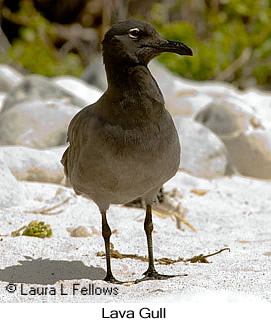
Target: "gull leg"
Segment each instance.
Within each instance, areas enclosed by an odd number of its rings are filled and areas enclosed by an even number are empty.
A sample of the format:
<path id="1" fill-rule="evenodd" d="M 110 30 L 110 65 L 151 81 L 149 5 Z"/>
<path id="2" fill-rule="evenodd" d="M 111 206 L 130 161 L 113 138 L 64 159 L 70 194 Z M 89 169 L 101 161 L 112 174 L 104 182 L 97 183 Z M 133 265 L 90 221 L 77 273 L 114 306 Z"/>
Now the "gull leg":
<path id="1" fill-rule="evenodd" d="M 176 276 L 174 275 L 163 275 L 158 273 L 155 268 L 154 263 L 153 251 L 152 238 L 153 225 L 152 220 L 152 212 L 151 205 L 147 205 L 146 210 L 146 215 L 144 223 L 144 229 L 146 234 L 148 247 L 148 251 L 149 265 L 147 271 L 143 274 L 145 277 L 136 281 L 137 282 L 143 281 L 146 280 L 161 280 L 171 278 Z"/>
<path id="2" fill-rule="evenodd" d="M 106 260 L 107 268 L 107 274 L 105 278 L 104 279 L 105 281 L 115 283 L 119 283 L 119 281 L 115 279 L 115 278 L 112 273 L 111 268 L 111 259 L 110 242 L 111 230 L 108 224 L 106 217 L 106 212 L 101 212 L 102 218 L 102 235 L 104 239 L 105 245 Z"/>
<path id="3" fill-rule="evenodd" d="M 146 210 L 146 215 L 144 223 L 144 229 L 146 234 L 148 249 L 149 266 L 148 269 L 143 275 L 154 274 L 156 271 L 154 265 L 153 251 L 152 236 L 153 227 L 152 218 L 151 206 L 149 205 L 147 205 Z"/>

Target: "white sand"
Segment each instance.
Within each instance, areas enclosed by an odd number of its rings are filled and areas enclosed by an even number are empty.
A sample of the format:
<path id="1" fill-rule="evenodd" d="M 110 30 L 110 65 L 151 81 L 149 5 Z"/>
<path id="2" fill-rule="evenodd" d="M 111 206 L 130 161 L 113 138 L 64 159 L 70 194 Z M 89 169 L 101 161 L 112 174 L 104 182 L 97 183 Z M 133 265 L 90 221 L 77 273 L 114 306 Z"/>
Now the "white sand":
<path id="1" fill-rule="evenodd" d="M 71 238 L 66 228 L 84 225 L 90 233 L 95 229 L 101 233 L 101 219 L 97 208 L 94 203 L 83 198 L 74 196 L 72 190 L 57 185 L 23 182 L 27 201 L 25 205 L 0 210 L 0 235 L 7 235 L 33 220 L 40 220 L 52 225 L 53 238 L 42 239 L 31 237 L 2 237 L 0 244 L 1 255 L 0 262 L 0 293 L 2 302 L 123 302 L 160 301 L 167 302 L 184 300 L 207 291 L 211 293 L 215 291 L 231 293 L 242 293 L 237 298 L 243 299 L 245 294 L 271 302 L 270 258 L 271 254 L 271 181 L 262 181 L 239 177 L 217 179 L 210 181 L 190 176 L 180 172 L 164 187 L 168 190 L 177 187 L 183 197 L 180 201 L 183 207 L 189 209 L 186 218 L 196 229 L 195 233 L 185 226 L 183 231 L 176 229 L 176 223 L 171 219 L 162 219 L 154 214 L 154 254 L 156 258 L 169 257 L 175 260 L 179 257 L 188 258 L 201 254 L 209 254 L 226 247 L 231 249 L 208 259 L 212 263 L 185 263 L 181 262 L 171 265 L 157 265 L 157 270 L 162 273 L 171 274 L 187 274 L 187 277 L 178 277 L 164 281 L 149 281 L 130 286 L 109 284 L 101 281 L 105 274 L 105 259 L 95 255 L 97 251 L 104 251 L 104 244 L 101 234 L 95 234 L 86 238 Z M 117 229 L 111 240 L 116 250 L 122 253 L 146 255 L 147 249 L 145 234 L 143 228 L 144 210 L 112 206 L 108 213 L 108 220 L 112 230 Z M 112 271 L 119 280 L 127 280 L 139 278 L 146 269 L 147 263 L 132 259 L 112 259 Z M 77 290 L 73 296 L 73 283 L 79 288 L 92 286 L 99 294 L 103 287 L 115 288 L 116 295 L 83 295 Z M 63 212 L 53 215 L 30 214 L 25 212 L 55 205 L 69 196 L 69 202 L 60 207 Z M 54 287 L 57 295 L 23 295 L 36 287 Z M 17 290 L 13 293 L 8 293 L 5 288 L 8 282 L 15 282 Z M 189 191 L 196 188 L 209 190 L 205 196 L 199 196 Z M 60 187 L 63 191 L 55 197 L 56 192 Z M 61 285 L 63 290 L 67 295 L 61 295 Z"/>

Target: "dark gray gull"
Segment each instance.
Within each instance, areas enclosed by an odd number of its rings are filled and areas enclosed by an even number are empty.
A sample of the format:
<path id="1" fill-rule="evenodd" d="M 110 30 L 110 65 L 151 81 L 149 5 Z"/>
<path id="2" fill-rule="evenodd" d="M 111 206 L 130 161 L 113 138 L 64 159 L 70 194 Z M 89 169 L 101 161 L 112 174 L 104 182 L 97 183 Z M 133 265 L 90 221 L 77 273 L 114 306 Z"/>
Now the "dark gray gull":
<path id="1" fill-rule="evenodd" d="M 175 275 L 162 275 L 155 270 L 154 263 L 152 240 L 153 225 L 152 220 L 152 205 L 161 186 L 176 174 L 180 163 L 180 145 L 178 135 L 172 119 L 165 107 L 163 96 L 147 65 L 153 58 L 164 52 L 172 52 L 181 55 L 193 55 L 191 49 L 183 43 L 163 39 L 150 23 L 132 19 L 114 24 L 106 34 L 102 43 L 104 61 L 108 84 L 108 88 L 99 100 L 81 110 L 72 120 L 69 125 L 67 139 L 69 146 L 62 156 L 65 173 L 76 193 L 94 201 L 99 208 L 102 218 L 102 234 L 105 244 L 107 271 L 105 281 L 116 283 L 120 282 L 112 275 L 110 256 L 110 242 L 111 230 L 107 222 L 106 213 L 111 204 L 122 204 L 141 197 L 146 204 L 146 215 L 144 223 L 144 229 L 147 237 L 149 266 L 143 278 L 136 281 L 152 279 L 166 279 Z"/>

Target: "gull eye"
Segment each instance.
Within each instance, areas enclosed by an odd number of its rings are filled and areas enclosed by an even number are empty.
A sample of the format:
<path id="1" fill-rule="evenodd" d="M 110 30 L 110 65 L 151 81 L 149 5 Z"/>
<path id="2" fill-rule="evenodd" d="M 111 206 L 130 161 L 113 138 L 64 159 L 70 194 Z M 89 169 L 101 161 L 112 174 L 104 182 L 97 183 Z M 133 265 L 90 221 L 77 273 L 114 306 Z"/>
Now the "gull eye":
<path id="1" fill-rule="evenodd" d="M 141 33 L 140 29 L 138 28 L 133 28 L 129 30 L 129 37 L 135 39 L 139 38 L 139 37 Z"/>

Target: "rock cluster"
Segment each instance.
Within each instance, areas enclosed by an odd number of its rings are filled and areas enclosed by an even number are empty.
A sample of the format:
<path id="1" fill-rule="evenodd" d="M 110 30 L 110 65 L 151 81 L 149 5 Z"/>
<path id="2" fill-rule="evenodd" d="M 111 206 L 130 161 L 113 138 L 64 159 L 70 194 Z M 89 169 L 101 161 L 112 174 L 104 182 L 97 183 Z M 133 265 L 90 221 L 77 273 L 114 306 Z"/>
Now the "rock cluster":
<path id="1" fill-rule="evenodd" d="M 174 75 L 169 80 L 168 75 L 169 72 L 155 63 L 151 68 L 154 75 L 163 92 L 167 91 L 165 97 L 167 109 L 174 116 L 190 118 L 193 122 L 200 123 L 205 127 L 209 129 L 226 148 L 228 161 L 230 168 L 245 176 L 263 179 L 271 179 L 271 93 L 261 91 L 252 89 L 242 92 L 229 85 L 223 83 L 211 81 L 201 82 L 195 82 L 183 79 Z M 198 142 L 202 141 L 207 154 L 208 141 L 206 131 L 205 138 L 198 139 Z M 219 175 L 226 175 L 228 172 L 218 174 L 214 169 L 213 176 L 210 176 L 210 171 L 206 171 L 204 177 L 215 177 Z M 196 144 L 191 141 L 189 150 L 194 148 L 190 147 Z M 184 159 L 187 152 L 183 150 L 183 154 L 182 158 Z M 199 175 L 195 172 L 191 173 L 195 175 Z"/>
<path id="2" fill-rule="evenodd" d="M 150 68 L 164 95 L 167 108 L 173 116 L 180 137 L 182 148 L 180 169 L 193 175 L 210 179 L 222 176 L 237 174 L 263 179 L 271 179 L 271 94 L 257 90 L 239 91 L 233 87 L 220 82 L 192 82 L 176 76 L 155 62 L 150 64 Z M 23 190 L 20 190 L 20 181 L 29 181 L 60 184 L 65 184 L 63 168 L 60 162 L 61 156 L 65 148 L 67 128 L 72 117 L 84 106 L 95 102 L 103 93 L 98 87 L 105 88 L 103 65 L 98 63 L 91 67 L 84 77 L 93 81 L 92 85 L 74 77 L 65 76 L 50 79 L 37 75 L 24 76 L 7 65 L 0 65 L 0 160 L 1 164 L 0 207 L 17 204 L 23 201 L 24 197 Z"/>

